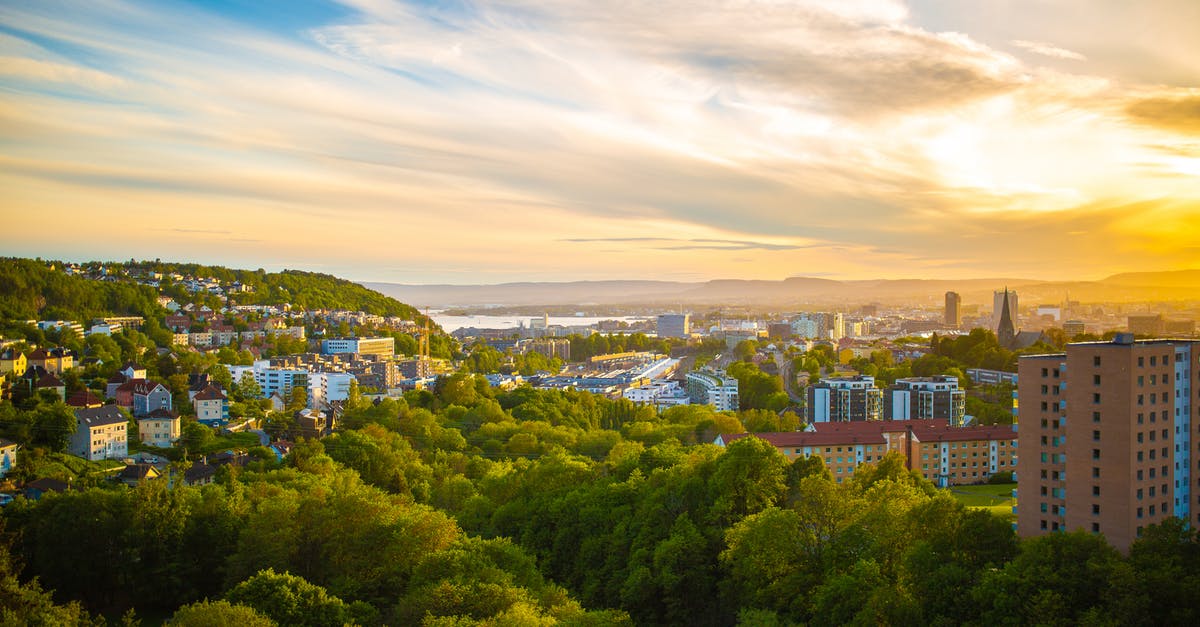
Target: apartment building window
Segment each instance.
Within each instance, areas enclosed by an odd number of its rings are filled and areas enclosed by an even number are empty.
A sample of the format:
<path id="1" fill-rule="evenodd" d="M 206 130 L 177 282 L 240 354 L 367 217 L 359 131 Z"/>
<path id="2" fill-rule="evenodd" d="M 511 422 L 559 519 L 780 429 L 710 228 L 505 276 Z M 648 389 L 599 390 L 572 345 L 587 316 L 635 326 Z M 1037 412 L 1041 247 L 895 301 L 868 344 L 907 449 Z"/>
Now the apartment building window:
<path id="1" fill-rule="evenodd" d="M 1098 441 L 1101 439 L 1099 430 L 1093 430 L 1092 435 L 1093 441 Z"/>
<path id="2" fill-rule="evenodd" d="M 1138 367 L 1144 367 L 1144 357 L 1140 355 L 1137 359 L 1137 363 Z"/>
<path id="3" fill-rule="evenodd" d="M 1097 515 L 1100 514 L 1100 508 L 1099 504 L 1093 504 L 1092 507 L 1092 511 L 1093 515 Z"/>
<path id="4" fill-rule="evenodd" d="M 1137 461 L 1140 462 L 1144 461 L 1144 455 L 1142 451 L 1138 451 L 1136 457 L 1137 457 Z"/>
<path id="5" fill-rule="evenodd" d="M 1097 423 L 1101 422 L 1101 417 L 1100 412 L 1093 412 L 1092 417 L 1093 423 Z"/>
<path id="6" fill-rule="evenodd" d="M 1144 436 L 1143 432 L 1138 432 L 1136 436 L 1136 439 L 1138 443 L 1143 443 L 1144 437 L 1142 436 Z"/>
<path id="7" fill-rule="evenodd" d="M 1140 501 L 1141 500 L 1143 499 L 1143 489 L 1139 488 L 1136 492 L 1136 499 Z"/>
<path id="8" fill-rule="evenodd" d="M 1095 485 L 1093 486 L 1092 487 L 1092 492 L 1093 496 L 1100 496 L 1100 486 L 1096 485 Z"/>
<path id="9" fill-rule="evenodd" d="M 1099 478 L 1100 476 L 1100 468 L 1098 467 L 1093 467 L 1092 470 L 1092 477 L 1095 478 Z"/>
<path id="10" fill-rule="evenodd" d="M 1098 354 L 1093 357 L 1093 365 L 1098 368 L 1101 364 L 1101 358 Z"/>
<path id="11" fill-rule="evenodd" d="M 1048 369 L 1046 368 L 1042 368 L 1041 371 L 1041 376 L 1044 378 L 1048 377 Z"/>
<path id="12" fill-rule="evenodd" d="M 1099 533 L 1100 531 L 1100 527 L 1099 523 L 1092 523 L 1092 532 L 1095 533 Z"/>
<path id="13" fill-rule="evenodd" d="M 1100 449 L 1093 449 L 1092 452 L 1092 459 L 1096 460 L 1100 459 Z"/>
<path id="14" fill-rule="evenodd" d="M 1093 381 L 1094 385 L 1098 386 L 1101 385 L 1101 375 L 1097 374 L 1093 376 Z"/>
<path id="15" fill-rule="evenodd" d="M 1100 404 L 1101 402 L 1101 395 L 1098 393 L 1094 393 L 1093 396 L 1093 403 L 1096 404 Z"/>
<path id="16" fill-rule="evenodd" d="M 1136 510 L 1136 518 L 1140 519 L 1144 517 L 1143 508 L 1139 506 Z"/>
<path id="17" fill-rule="evenodd" d="M 1140 424 L 1144 424 L 1144 414 L 1142 413 L 1138 413 L 1137 416 L 1137 423 Z"/>
<path id="18" fill-rule="evenodd" d="M 1151 356 L 1150 359 L 1150 366 L 1156 366 L 1157 364 L 1157 356 Z"/>
<path id="19" fill-rule="evenodd" d="M 1148 514 L 1153 517 L 1156 513 L 1156 506 L 1154 505 L 1150 505 L 1148 509 Z"/>

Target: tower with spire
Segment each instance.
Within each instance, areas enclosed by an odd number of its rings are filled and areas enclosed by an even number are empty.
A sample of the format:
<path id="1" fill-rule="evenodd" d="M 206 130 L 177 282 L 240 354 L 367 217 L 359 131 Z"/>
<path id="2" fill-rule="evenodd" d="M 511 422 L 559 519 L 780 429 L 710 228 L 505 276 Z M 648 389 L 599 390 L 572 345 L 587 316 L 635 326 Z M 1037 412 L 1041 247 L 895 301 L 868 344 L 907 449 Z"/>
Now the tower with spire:
<path id="1" fill-rule="evenodd" d="M 1012 350 L 1015 346 L 1016 332 L 1009 306 L 1009 294 L 1006 286 L 1005 288 L 1000 318 L 997 330 L 997 339 L 1002 347 Z"/>

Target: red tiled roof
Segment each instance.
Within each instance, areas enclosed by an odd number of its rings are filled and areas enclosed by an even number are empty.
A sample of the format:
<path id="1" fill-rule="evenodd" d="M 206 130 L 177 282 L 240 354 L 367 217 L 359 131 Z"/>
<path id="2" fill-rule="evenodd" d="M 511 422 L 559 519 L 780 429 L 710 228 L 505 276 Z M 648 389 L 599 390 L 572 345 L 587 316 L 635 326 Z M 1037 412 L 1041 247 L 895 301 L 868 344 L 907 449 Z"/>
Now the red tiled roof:
<path id="1" fill-rule="evenodd" d="M 1017 440 L 1017 435 L 1010 425 L 991 425 L 989 426 L 945 427 L 930 427 L 914 428 L 914 436 L 921 442 L 966 441 L 979 440 Z"/>
<path id="2" fill-rule="evenodd" d="M 103 400 L 94 394 L 89 390 L 84 390 L 72 394 L 66 401 L 67 405 L 77 407 L 83 407 L 102 404 Z"/>
<path id="3" fill-rule="evenodd" d="M 64 382 L 54 375 L 50 373 L 46 373 L 36 382 L 36 387 L 39 388 L 64 387 L 65 386 Z"/>
<path id="4" fill-rule="evenodd" d="M 750 436 L 755 436 L 778 448 L 795 448 L 809 446 L 849 445 L 862 444 L 886 444 L 881 432 L 872 433 L 868 432 L 852 433 L 774 432 L 772 433 L 742 434 L 722 434 L 721 438 L 727 445 L 732 442 Z"/>

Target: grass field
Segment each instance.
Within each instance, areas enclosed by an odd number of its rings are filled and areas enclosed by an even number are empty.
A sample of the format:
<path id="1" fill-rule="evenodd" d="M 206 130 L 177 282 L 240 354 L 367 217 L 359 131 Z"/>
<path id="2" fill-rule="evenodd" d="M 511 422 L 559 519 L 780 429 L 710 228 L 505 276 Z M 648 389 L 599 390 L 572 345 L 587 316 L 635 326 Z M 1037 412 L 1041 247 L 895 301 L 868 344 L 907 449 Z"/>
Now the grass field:
<path id="1" fill-rule="evenodd" d="M 1009 519 L 1013 518 L 1012 509 L 1016 502 L 1011 495 L 1012 491 L 1016 486 L 1015 482 L 1005 484 L 990 484 L 966 486 L 955 486 L 949 489 L 953 497 L 967 507 L 987 510 Z"/>

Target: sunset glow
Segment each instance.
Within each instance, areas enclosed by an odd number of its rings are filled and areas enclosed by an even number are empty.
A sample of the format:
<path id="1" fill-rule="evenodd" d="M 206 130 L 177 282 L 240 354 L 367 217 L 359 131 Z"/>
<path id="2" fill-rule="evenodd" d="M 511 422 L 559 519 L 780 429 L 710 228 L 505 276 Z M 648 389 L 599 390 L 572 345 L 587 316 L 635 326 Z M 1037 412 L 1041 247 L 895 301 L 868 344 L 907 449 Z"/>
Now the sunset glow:
<path id="1" fill-rule="evenodd" d="M 0 3 L 0 244 L 5 254 L 70 259 L 183 259 L 238 267 L 301 268 L 362 280 L 414 283 L 494 283 L 513 280 L 779 278 L 800 275 L 852 278 L 1008 276 L 1089 279 L 1117 272 L 1200 266 L 1200 2 L 1001 1 L 587 2 L 575 0 L 429 3 L 353 0 L 337 3 L 149 2 L 89 1 Z"/>

